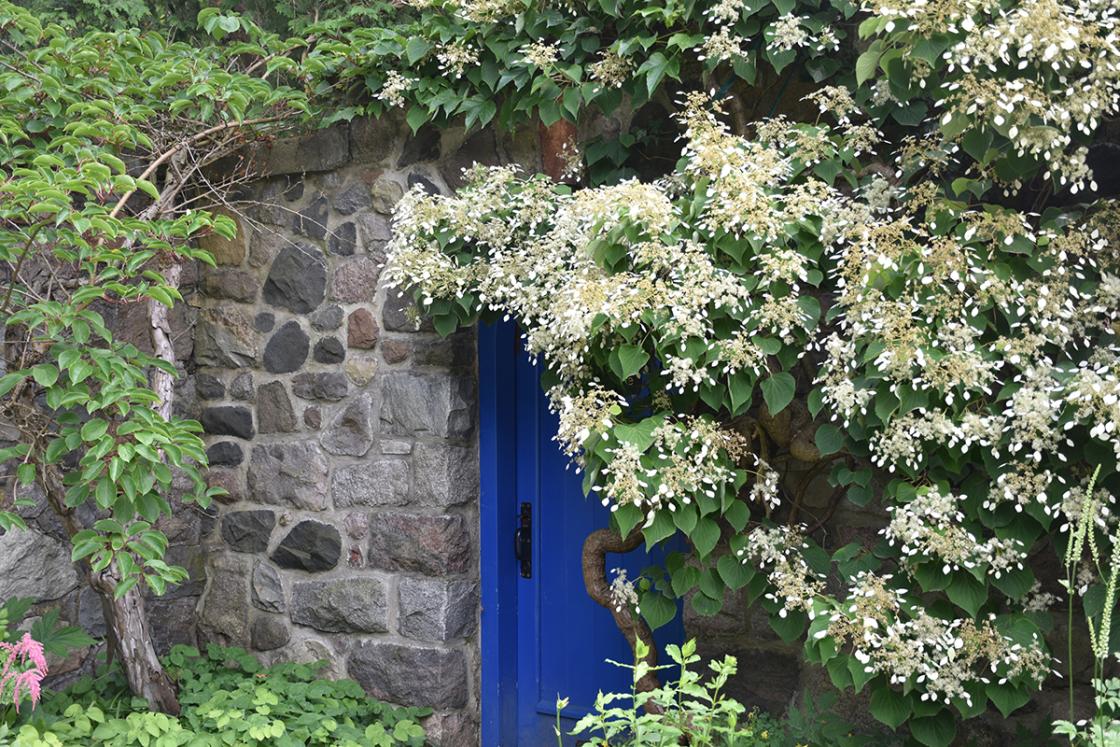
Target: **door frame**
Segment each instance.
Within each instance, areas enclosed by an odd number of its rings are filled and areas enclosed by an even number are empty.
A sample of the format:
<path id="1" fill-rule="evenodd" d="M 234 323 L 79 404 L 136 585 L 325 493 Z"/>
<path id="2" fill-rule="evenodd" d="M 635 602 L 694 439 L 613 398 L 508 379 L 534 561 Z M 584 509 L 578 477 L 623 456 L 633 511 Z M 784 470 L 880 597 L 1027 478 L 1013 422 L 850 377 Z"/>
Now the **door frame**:
<path id="1" fill-rule="evenodd" d="M 516 397 L 518 334 L 514 324 L 481 324 L 477 326 L 478 354 L 480 493 L 479 509 L 480 529 L 481 638 L 480 643 L 481 672 L 480 695 L 481 743 L 484 747 L 515 746 L 518 714 L 517 684 L 518 664 L 517 577 L 513 570 L 513 534 L 517 513 Z"/>

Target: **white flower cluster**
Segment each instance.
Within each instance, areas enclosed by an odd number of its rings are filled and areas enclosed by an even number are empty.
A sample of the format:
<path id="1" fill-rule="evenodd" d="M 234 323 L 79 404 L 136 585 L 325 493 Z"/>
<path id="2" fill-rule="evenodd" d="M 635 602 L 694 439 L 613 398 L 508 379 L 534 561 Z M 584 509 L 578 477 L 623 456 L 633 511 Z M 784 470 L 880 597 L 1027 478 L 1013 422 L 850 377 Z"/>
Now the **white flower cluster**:
<path id="1" fill-rule="evenodd" d="M 768 527 L 759 526 L 752 530 L 748 535 L 746 547 L 736 553 L 743 562 L 751 561 L 766 571 L 771 590 L 765 593 L 765 598 L 780 605 L 778 616 L 784 618 L 792 611 L 812 612 L 815 599 L 825 590 L 824 577 L 812 569 L 804 559 L 803 552 L 808 546 L 803 537 L 803 528 L 794 528 L 786 526 Z"/>
<path id="2" fill-rule="evenodd" d="M 1102 120 L 1120 113 L 1120 8 L 1111 0 L 1020 0 L 1010 5 L 986 0 L 874 0 L 864 6 L 886 19 L 905 21 L 922 34 L 952 33 L 958 40 L 942 55 L 952 81 L 940 92 L 946 124 L 957 114 L 978 117 L 1009 138 L 1018 153 L 1042 159 L 1061 185 L 1069 185 L 1073 194 L 1085 187 L 1097 189 L 1085 161 L 1086 149 L 1073 143 L 1076 135 L 1090 136 Z"/>
<path id="3" fill-rule="evenodd" d="M 604 484 L 592 487 L 594 491 L 603 495 L 602 502 L 613 511 L 624 505 L 631 504 L 643 511 L 646 526 L 652 524 L 659 510 L 677 511 L 678 507 L 691 505 L 699 495 L 714 499 L 720 489 L 731 489 L 738 475 L 733 465 L 746 455 L 746 441 L 734 432 L 720 427 L 709 419 L 681 416 L 655 428 L 652 433 L 653 445 L 645 452 L 630 441 L 622 440 L 606 449 L 612 455 L 609 464 L 602 469 Z M 603 437 L 610 441 L 612 437 L 608 434 Z"/>
<path id="4" fill-rule="evenodd" d="M 772 48 L 781 51 L 787 51 L 797 48 L 808 46 L 810 39 L 809 29 L 803 24 L 804 18 L 793 15 L 782 15 L 771 25 L 771 38 L 768 45 Z"/>
<path id="5" fill-rule="evenodd" d="M 381 88 L 373 97 L 391 107 L 400 108 L 407 104 L 404 95 L 416 81 L 415 77 L 407 76 L 398 71 L 389 71 Z"/>
<path id="6" fill-rule="evenodd" d="M 549 392 L 550 407 L 558 416 L 558 429 L 555 439 L 566 455 L 576 460 L 580 458 L 584 442 L 594 433 L 604 433 L 614 426 L 614 419 L 625 405 L 625 399 L 619 395 L 592 384 L 586 391 L 578 393 L 568 393 L 562 387 L 558 387 Z"/>
<path id="7" fill-rule="evenodd" d="M 755 457 L 756 465 L 755 479 L 748 497 L 749 501 L 763 506 L 769 511 L 776 510 L 781 504 L 779 489 L 780 473 L 760 458 Z"/>
<path id="8" fill-rule="evenodd" d="M 936 559 L 943 563 L 942 572 L 946 574 L 963 568 L 969 570 L 984 567 L 997 580 L 1010 569 L 1022 569 L 1025 553 L 1021 542 L 993 537 L 982 541 L 964 526 L 964 513 L 959 509 L 966 497 L 930 488 L 906 504 L 886 507 L 891 516 L 890 523 L 880 531 L 891 546 L 898 546 L 904 558 L 908 560 Z"/>
<path id="9" fill-rule="evenodd" d="M 607 88 L 619 88 L 630 78 L 635 65 L 631 59 L 614 52 L 609 51 L 602 54 L 601 59 L 591 64 L 588 69 L 591 78 Z"/>
<path id="10" fill-rule="evenodd" d="M 624 568 L 614 568 L 612 572 L 613 577 L 609 586 L 609 594 L 616 611 L 621 611 L 625 609 L 634 609 L 638 607 L 640 601 L 634 584 L 628 577 L 628 571 Z"/>
<path id="11" fill-rule="evenodd" d="M 525 64 L 541 68 L 548 68 L 556 62 L 559 56 L 559 51 L 558 47 L 555 43 L 541 42 L 536 42 L 522 46 L 520 52 L 522 56 L 522 60 Z"/>
<path id="12" fill-rule="evenodd" d="M 468 69 L 478 64 L 479 60 L 479 49 L 468 42 L 462 40 L 442 45 L 437 52 L 437 58 L 440 72 L 450 75 L 455 78 L 461 78 Z"/>
<path id="13" fill-rule="evenodd" d="M 919 687 L 922 701 L 938 701 L 949 705 L 955 697 L 972 706 L 972 698 L 966 684 L 978 681 L 986 684 L 993 681 L 1003 684 L 1009 679 L 1022 677 L 1039 682 L 1048 675 L 1052 663 L 1039 639 L 1028 645 L 1017 643 L 999 633 L 991 619 L 978 622 L 958 619 L 948 620 L 936 617 L 906 598 L 906 590 L 891 587 L 891 576 L 862 572 L 855 577 L 845 599 L 829 615 L 829 626 L 816 634 L 819 639 L 829 635 L 841 645 L 850 644 L 854 656 L 868 674 L 885 674 L 893 685 Z"/>

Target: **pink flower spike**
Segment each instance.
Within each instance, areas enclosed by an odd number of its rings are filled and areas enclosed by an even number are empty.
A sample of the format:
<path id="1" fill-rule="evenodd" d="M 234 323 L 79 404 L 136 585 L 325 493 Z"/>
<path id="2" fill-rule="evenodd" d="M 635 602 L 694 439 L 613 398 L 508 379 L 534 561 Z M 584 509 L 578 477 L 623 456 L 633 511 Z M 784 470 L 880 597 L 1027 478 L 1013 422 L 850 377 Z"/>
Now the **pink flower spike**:
<path id="1" fill-rule="evenodd" d="M 31 637 L 29 633 L 25 633 L 18 643 L 14 644 L 0 642 L 0 655 L 6 653 L 0 673 L 0 698 L 3 698 L 10 684 L 12 689 L 11 698 L 18 713 L 20 707 L 21 697 L 25 692 L 30 698 L 34 708 L 41 698 L 41 683 L 47 674 L 48 668 L 43 647 L 40 643 Z"/>

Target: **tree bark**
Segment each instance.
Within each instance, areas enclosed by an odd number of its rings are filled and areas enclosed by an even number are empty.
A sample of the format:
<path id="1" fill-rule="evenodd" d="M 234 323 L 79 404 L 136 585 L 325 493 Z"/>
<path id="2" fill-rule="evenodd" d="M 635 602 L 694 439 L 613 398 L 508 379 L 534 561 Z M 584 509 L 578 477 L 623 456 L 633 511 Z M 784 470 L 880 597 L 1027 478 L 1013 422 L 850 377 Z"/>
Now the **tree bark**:
<path id="1" fill-rule="evenodd" d="M 155 356 L 175 366 L 176 359 L 171 334 L 171 327 L 168 307 L 154 300 L 148 300 L 148 309 L 150 328 L 150 338 Z M 171 419 L 174 393 L 174 377 L 169 373 L 157 368 L 152 372 L 152 387 L 159 399 L 154 408 L 165 420 Z M 182 263 L 175 260 L 171 265 L 163 269 L 162 273 L 168 285 L 178 288 L 181 279 Z"/>
<path id="2" fill-rule="evenodd" d="M 152 709 L 175 715 L 180 713 L 176 688 L 164 670 L 154 649 L 147 621 L 144 598 L 137 584 L 118 599 L 114 596 L 119 577 L 115 562 L 99 573 L 93 571 L 83 562 L 83 570 L 89 584 L 101 597 L 109 632 L 109 646 L 121 663 L 131 690 L 137 695 L 146 699 Z M 69 537 L 82 530 L 71 510 L 65 506 L 65 488 L 60 470 L 54 465 L 43 468 L 41 482 L 51 506 L 59 516 Z"/>
<path id="3" fill-rule="evenodd" d="M 626 606 L 618 607 L 612 602 L 609 585 L 606 579 L 606 553 L 628 553 L 642 544 L 643 538 L 640 530 L 634 530 L 627 538 L 622 538 L 613 529 L 600 529 L 591 533 L 585 540 L 582 551 L 582 569 L 584 583 L 590 597 L 596 602 L 610 611 L 616 625 L 625 637 L 632 651 L 636 654 L 636 642 L 641 639 L 649 650 L 644 660 L 652 669 L 636 683 L 638 692 L 648 692 L 661 686 L 654 668 L 657 664 L 657 648 L 650 628 L 642 617 Z M 650 714 L 660 712 L 660 708 L 648 700 L 645 707 Z"/>
<path id="4" fill-rule="evenodd" d="M 177 716 L 180 712 L 177 689 L 160 662 L 153 645 L 145 609 L 145 601 L 138 585 L 134 586 L 118 599 L 114 595 L 117 582 L 115 563 L 103 573 L 91 575 L 91 586 L 100 593 L 111 613 L 107 622 L 110 628 L 113 642 L 130 688 L 134 694 L 147 700 L 151 709 Z"/>

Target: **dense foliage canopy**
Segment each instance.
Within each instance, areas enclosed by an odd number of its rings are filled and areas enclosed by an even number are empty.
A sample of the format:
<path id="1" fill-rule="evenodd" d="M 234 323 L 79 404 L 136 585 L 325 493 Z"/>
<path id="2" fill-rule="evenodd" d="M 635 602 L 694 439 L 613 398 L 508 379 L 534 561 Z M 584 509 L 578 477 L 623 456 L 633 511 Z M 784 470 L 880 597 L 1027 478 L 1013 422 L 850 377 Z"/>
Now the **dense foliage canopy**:
<path id="1" fill-rule="evenodd" d="M 872 712 L 891 727 L 908 720 L 914 739 L 931 746 L 950 742 L 959 716 L 1018 709 L 1056 664 L 1044 641 L 1055 596 L 1040 587 L 1034 571 L 1064 556 L 1071 526 L 1086 525 L 1091 544 L 1112 545 L 1120 375 L 1116 341 L 1120 212 L 1110 199 L 1096 199 L 1088 149 L 1098 128 L 1120 105 L 1120 38 L 1113 4 L 1094 0 L 936 0 L 866 5 L 732 2 L 667 4 L 630 10 L 631 22 L 680 33 L 669 19 L 693 18 L 704 24 L 678 54 L 703 68 L 693 87 L 734 75 L 751 84 L 763 58 L 775 72 L 797 61 L 819 84 L 804 95 L 807 112 L 741 118 L 742 102 L 697 92 L 679 94 L 684 153 L 674 173 L 652 183 L 632 181 L 575 192 L 507 169 L 478 170 L 455 197 L 409 194 L 398 213 L 391 272 L 398 285 L 412 288 L 442 333 L 500 314 L 518 320 L 528 349 L 546 365 L 563 446 L 584 471 L 586 489 L 611 506 L 620 533 L 640 528 L 649 544 L 683 531 L 702 564 L 671 559 L 665 579 L 639 589 L 641 613 L 655 626 L 673 614 L 673 598 L 687 595 L 702 615 L 719 611 L 727 588 L 747 587 L 786 640 L 804 639 L 807 657 L 825 666 L 837 686 L 870 687 Z M 552 50 L 547 61 L 528 50 L 498 81 L 538 67 L 554 72 L 552 101 L 585 101 L 582 79 L 564 69 L 571 57 L 617 54 L 626 37 L 611 41 L 578 27 L 587 9 L 553 5 L 548 12 L 570 19 L 535 45 Z M 831 546 L 801 504 L 807 471 L 828 469 L 836 500 L 882 512 L 876 542 Z M 517 34 L 538 16 L 518 3 L 449 5 L 466 26 L 501 19 Z M 1096 629 L 1112 625 L 1104 587 L 1088 567 L 1081 581 L 1086 611 Z M 653 41 L 633 62 L 648 93 L 684 69 L 673 65 L 650 75 Z M 472 57 L 461 73 L 482 75 L 487 63 Z M 849 70 L 829 63 L 849 56 Z"/>

